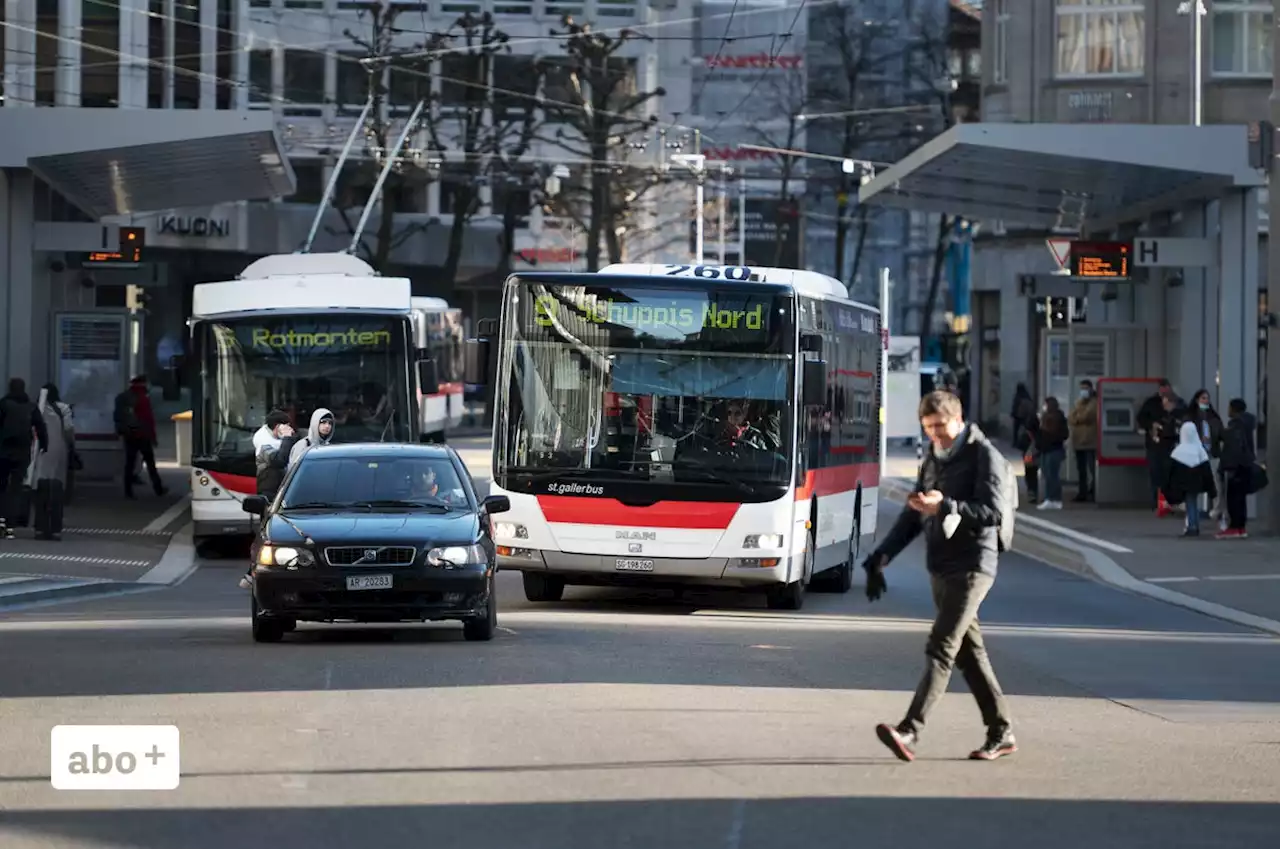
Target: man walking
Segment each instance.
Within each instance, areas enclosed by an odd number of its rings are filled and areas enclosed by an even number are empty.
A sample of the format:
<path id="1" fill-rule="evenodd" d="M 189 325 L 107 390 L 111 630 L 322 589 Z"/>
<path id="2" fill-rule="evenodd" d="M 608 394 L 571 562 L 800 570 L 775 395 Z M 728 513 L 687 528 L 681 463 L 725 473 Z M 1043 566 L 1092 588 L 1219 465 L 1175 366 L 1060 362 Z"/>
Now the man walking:
<path id="1" fill-rule="evenodd" d="M 866 560 L 868 599 L 874 602 L 888 589 L 882 571 L 921 532 L 926 539 L 926 561 L 937 615 L 926 645 L 927 667 L 904 719 L 896 725 L 881 724 L 876 730 L 878 738 L 902 761 L 913 761 L 916 744 L 931 710 L 947 689 L 953 667 L 958 667 L 978 703 L 987 732 L 986 742 L 969 755 L 972 760 L 993 760 L 1017 751 L 1006 701 L 987 656 L 978 620 L 979 608 L 994 583 L 1001 544 L 1001 525 L 1011 532 L 1017 496 L 1012 471 L 1004 457 L 975 425 L 964 423 L 960 400 L 946 391 L 927 394 L 919 403 L 918 416 L 932 446 L 923 464 L 912 496 L 882 544 Z"/>

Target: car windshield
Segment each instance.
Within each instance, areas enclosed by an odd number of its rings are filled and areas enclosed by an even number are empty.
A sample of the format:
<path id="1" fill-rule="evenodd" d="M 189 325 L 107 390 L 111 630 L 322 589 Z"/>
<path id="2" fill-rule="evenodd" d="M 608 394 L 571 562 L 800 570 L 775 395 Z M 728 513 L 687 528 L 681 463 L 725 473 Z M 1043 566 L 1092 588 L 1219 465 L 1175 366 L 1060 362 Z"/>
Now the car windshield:
<path id="1" fill-rule="evenodd" d="M 203 378 L 194 431 L 194 453 L 206 462 L 242 457 L 252 464 L 253 437 L 273 408 L 285 410 L 297 432 L 305 431 L 315 408 L 327 408 L 335 414 L 334 442 L 402 442 L 411 439 L 406 342 L 407 327 L 404 321 L 388 316 L 355 316 L 338 319 L 328 316 L 300 315 L 276 317 L 250 317 L 202 323 L 198 331 Z"/>
<path id="2" fill-rule="evenodd" d="M 281 509 L 313 509 L 323 506 L 380 508 L 444 506 L 456 510 L 469 509 L 470 505 L 464 486 L 449 457 L 406 457 L 382 456 L 325 458 L 316 452 L 305 456 L 291 478 L 282 497 Z"/>
<path id="3" fill-rule="evenodd" d="M 786 350 L 787 300 L 755 284 L 757 290 L 707 291 L 653 290 L 633 286 L 535 287 L 522 306 L 519 296 L 507 307 L 517 315 L 505 359 L 497 475 L 555 479 L 718 484 L 740 492 L 762 484 L 787 485 L 789 474 L 793 356 Z"/>

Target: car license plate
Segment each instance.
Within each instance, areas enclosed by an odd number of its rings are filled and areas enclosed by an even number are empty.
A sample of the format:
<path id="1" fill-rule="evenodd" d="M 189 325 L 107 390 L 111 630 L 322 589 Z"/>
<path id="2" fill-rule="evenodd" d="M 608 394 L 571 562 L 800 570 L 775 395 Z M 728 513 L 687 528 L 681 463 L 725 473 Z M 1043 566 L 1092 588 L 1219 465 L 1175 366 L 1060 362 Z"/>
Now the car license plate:
<path id="1" fill-rule="evenodd" d="M 392 586 L 392 575 L 362 575 L 360 576 L 348 576 L 346 579 L 346 588 L 349 590 L 361 590 L 390 589 Z"/>
<path id="2" fill-rule="evenodd" d="M 654 561 L 650 559 L 628 559 L 620 558 L 616 560 L 615 567 L 617 571 L 646 572 L 652 572 L 654 569 Z"/>

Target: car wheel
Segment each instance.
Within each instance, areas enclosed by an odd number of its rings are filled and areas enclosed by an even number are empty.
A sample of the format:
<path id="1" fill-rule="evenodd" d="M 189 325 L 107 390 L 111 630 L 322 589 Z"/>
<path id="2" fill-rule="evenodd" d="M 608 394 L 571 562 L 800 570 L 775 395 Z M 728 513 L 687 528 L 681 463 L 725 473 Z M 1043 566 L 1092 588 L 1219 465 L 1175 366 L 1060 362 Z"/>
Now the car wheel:
<path id="1" fill-rule="evenodd" d="M 468 641 L 489 641 L 493 639 L 497 628 L 497 608 L 496 589 L 493 579 L 490 578 L 488 588 L 488 598 L 484 615 L 463 622 L 464 638 Z"/>
<path id="2" fill-rule="evenodd" d="M 525 595 L 528 601 L 535 602 L 553 602 L 560 601 L 563 597 L 565 586 L 564 580 L 557 576 L 534 572 L 523 572 L 522 577 Z"/>
<path id="3" fill-rule="evenodd" d="M 251 601 L 252 633 L 255 642 L 266 643 L 281 642 L 286 631 L 286 624 L 279 620 L 273 620 L 263 616 L 255 598 Z"/>

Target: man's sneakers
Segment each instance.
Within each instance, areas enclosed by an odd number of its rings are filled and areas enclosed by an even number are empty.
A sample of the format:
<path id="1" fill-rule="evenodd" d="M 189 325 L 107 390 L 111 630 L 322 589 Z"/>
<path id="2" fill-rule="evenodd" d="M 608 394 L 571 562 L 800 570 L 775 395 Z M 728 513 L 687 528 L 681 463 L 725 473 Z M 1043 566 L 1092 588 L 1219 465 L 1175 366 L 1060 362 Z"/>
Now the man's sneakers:
<path id="1" fill-rule="evenodd" d="M 989 734 L 987 739 L 983 746 L 971 753 L 969 757 L 972 760 L 983 760 L 990 761 L 1017 752 L 1017 747 L 1015 737 L 1011 732 L 1005 731 L 1000 733 Z"/>
<path id="2" fill-rule="evenodd" d="M 918 739 L 916 734 L 888 724 L 881 724 L 876 727 L 877 737 L 897 758 L 905 762 L 912 762 L 915 758 L 914 748 Z M 1010 731 L 989 734 L 983 746 L 970 753 L 969 760 L 991 761 L 1015 753 L 1017 749 L 1015 737 Z"/>
<path id="3" fill-rule="evenodd" d="M 903 731 L 893 726 L 886 724 L 881 724 L 876 727 L 876 734 L 880 741 L 893 752 L 896 757 L 905 762 L 912 762 L 915 756 L 913 749 L 917 739 L 915 733 Z"/>
<path id="4" fill-rule="evenodd" d="M 251 589 L 253 585 L 250 578 L 247 576 L 245 576 L 240 579 L 239 583 L 239 587 L 243 589 Z"/>
<path id="5" fill-rule="evenodd" d="M 0 521 L 0 539 L 6 539 L 11 540 L 16 538 L 14 531 L 10 528 L 2 521 Z"/>

